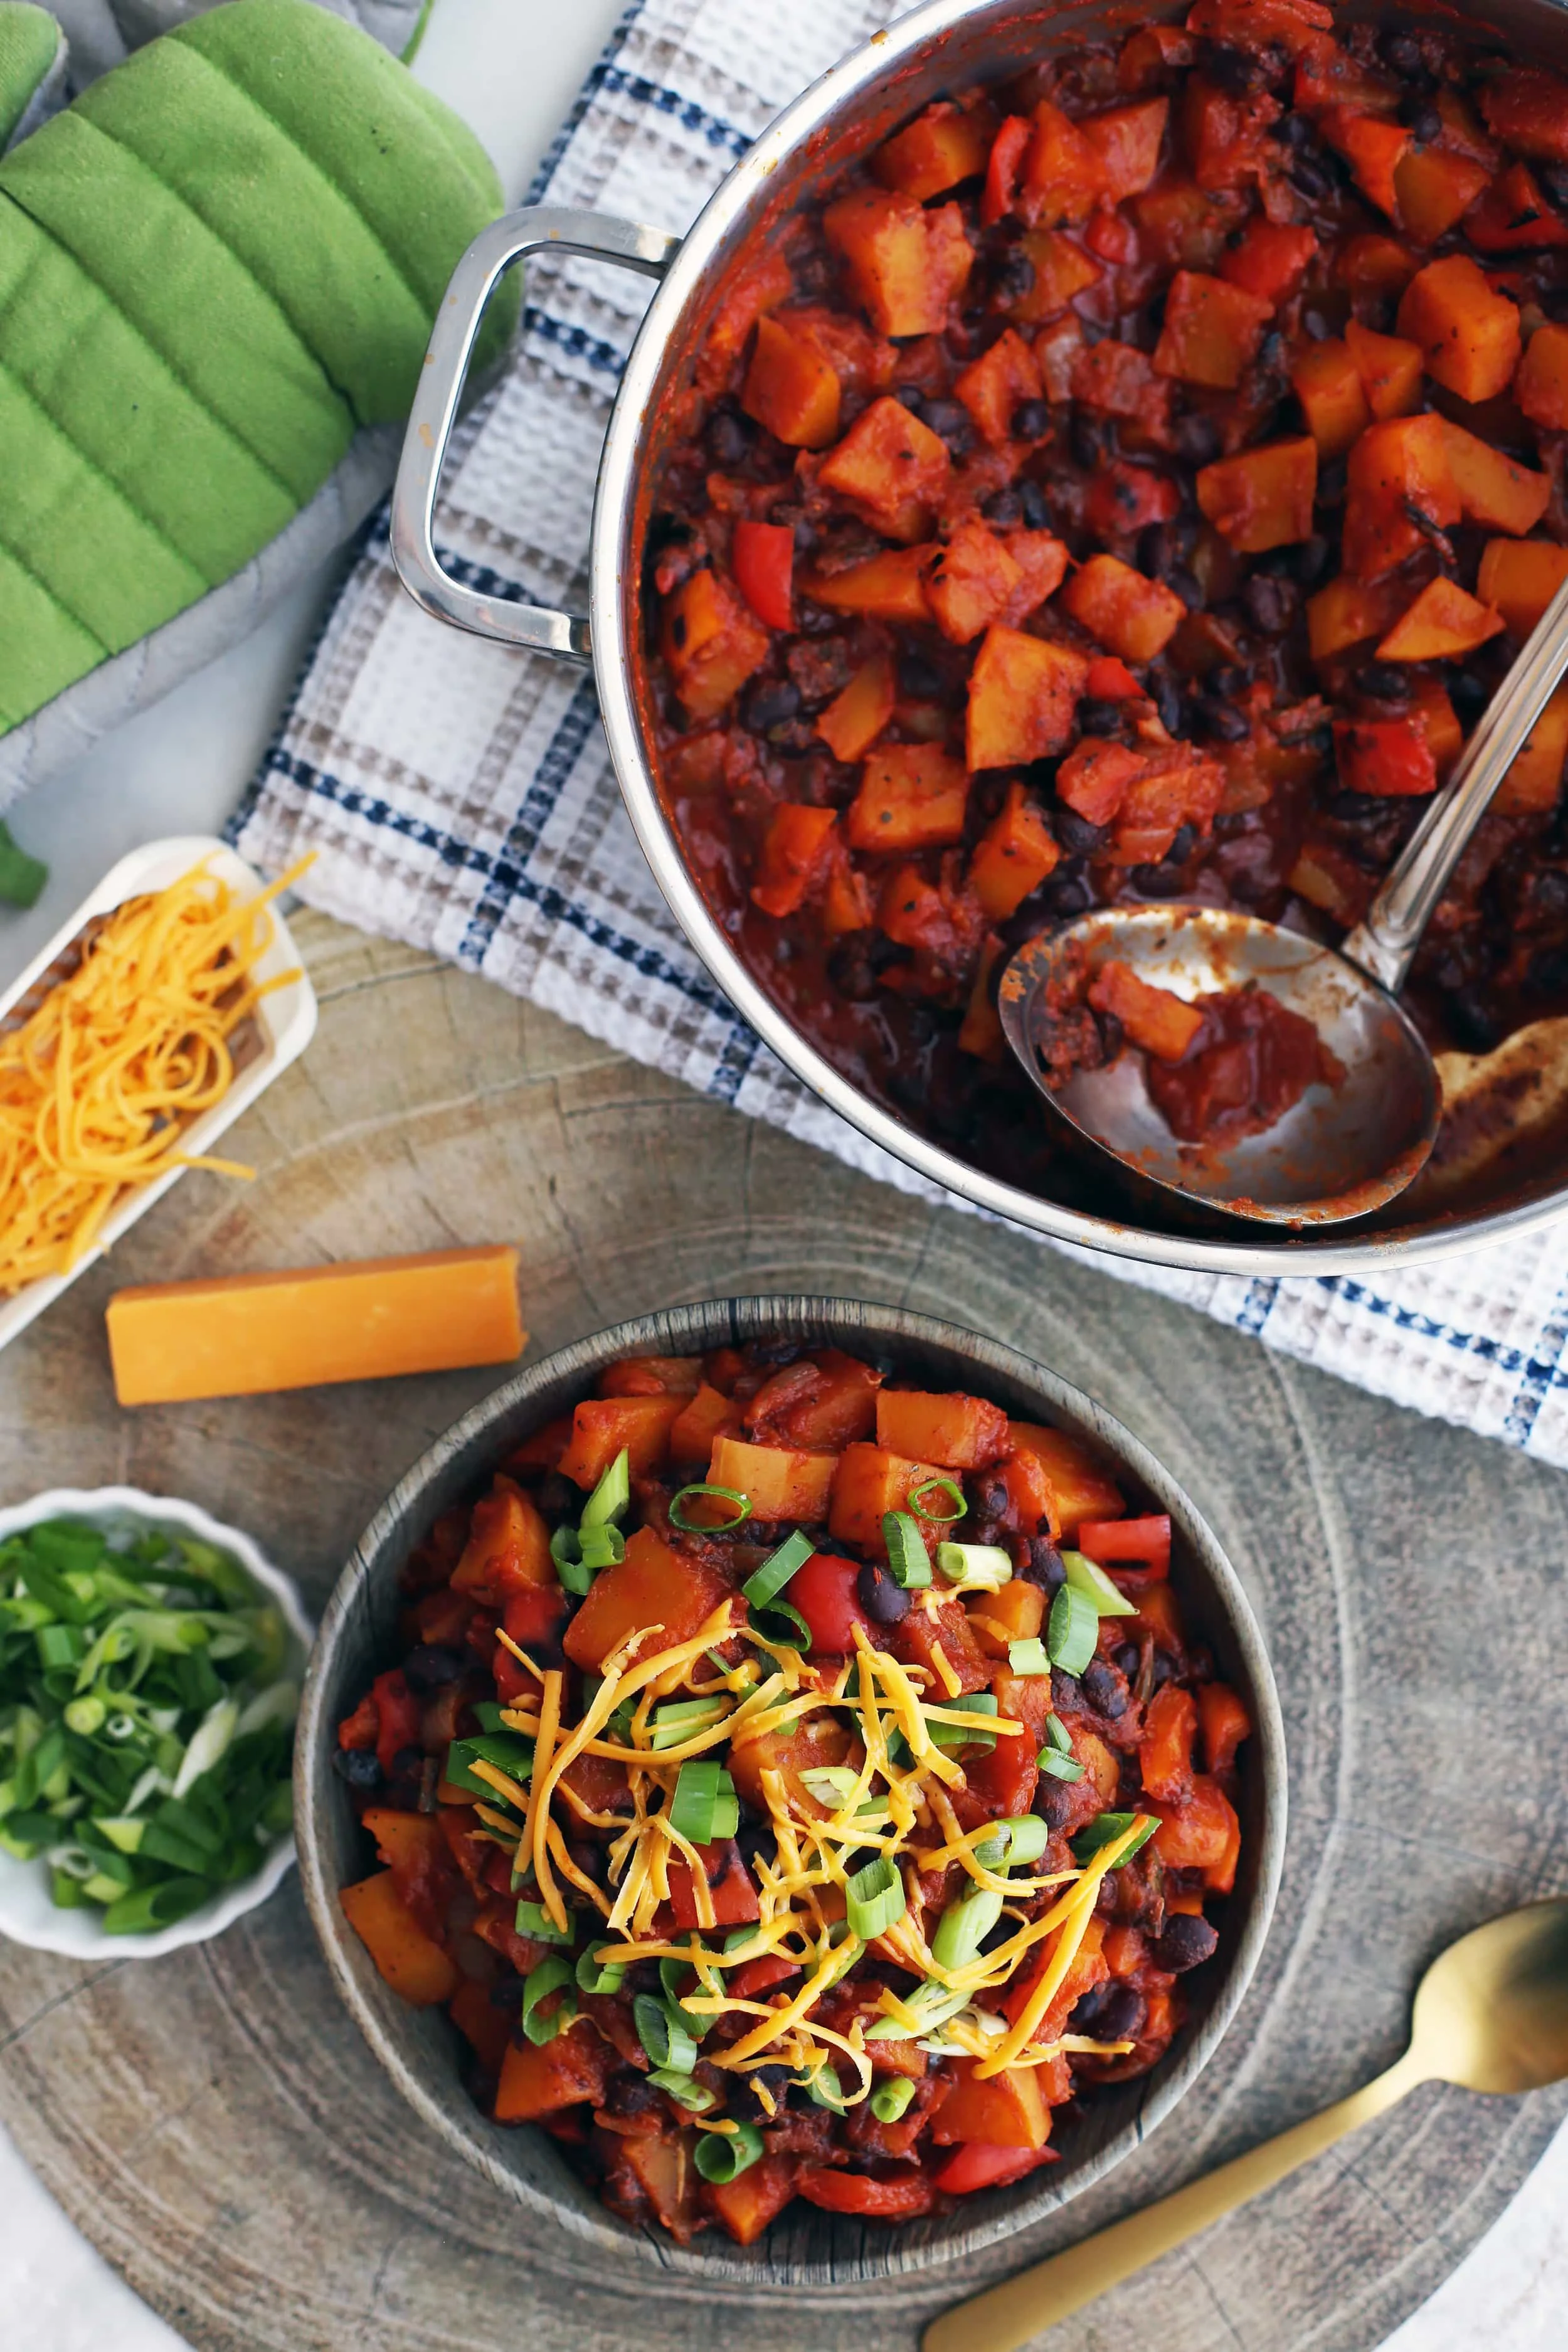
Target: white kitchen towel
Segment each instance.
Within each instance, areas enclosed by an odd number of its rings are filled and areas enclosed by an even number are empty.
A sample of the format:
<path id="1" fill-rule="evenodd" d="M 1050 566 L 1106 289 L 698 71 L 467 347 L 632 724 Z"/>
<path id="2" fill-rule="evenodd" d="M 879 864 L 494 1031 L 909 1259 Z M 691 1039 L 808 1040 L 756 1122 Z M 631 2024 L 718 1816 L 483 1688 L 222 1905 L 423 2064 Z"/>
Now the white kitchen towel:
<path id="1" fill-rule="evenodd" d="M 590 682 L 582 672 L 464 635 L 420 614 L 395 581 L 382 520 L 372 528 L 261 774 L 234 824 L 242 853 L 272 872 L 313 849 L 302 896 L 349 922 L 418 945 L 542 1004 L 635 1056 L 911 1192 L 932 1191 L 804 1091 L 719 993 L 668 915 L 622 811 Z M 1104 1270 L 1182 1299 L 1277 1348 L 1403 1402 L 1568 1465 L 1568 1223 L 1523 1242 L 1411 1272 L 1281 1280 L 1168 1273 L 1099 1257 Z M 685 231 L 723 174 L 784 101 L 898 10 L 859 0 L 640 0 L 625 17 L 543 166 L 532 194 Z M 531 268 L 518 358 L 505 383 L 458 436 L 437 525 L 446 560 L 458 576 L 490 595 L 582 606 L 593 487 L 609 407 L 648 293 L 646 280 L 568 260 Z"/>

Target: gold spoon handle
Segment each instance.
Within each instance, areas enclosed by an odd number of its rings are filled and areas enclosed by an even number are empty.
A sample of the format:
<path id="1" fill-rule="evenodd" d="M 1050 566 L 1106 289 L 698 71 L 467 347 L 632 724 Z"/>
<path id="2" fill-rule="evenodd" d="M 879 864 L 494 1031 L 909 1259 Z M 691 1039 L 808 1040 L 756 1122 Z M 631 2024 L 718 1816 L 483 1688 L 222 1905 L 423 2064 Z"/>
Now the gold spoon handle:
<path id="1" fill-rule="evenodd" d="M 1394 2067 L 1358 2092 L 1165 2198 L 947 2312 L 927 2327 L 921 2352 L 1010 2352 L 1213 2223 L 1391 2105 L 1426 2076 L 1426 2070 L 1409 2051 Z"/>

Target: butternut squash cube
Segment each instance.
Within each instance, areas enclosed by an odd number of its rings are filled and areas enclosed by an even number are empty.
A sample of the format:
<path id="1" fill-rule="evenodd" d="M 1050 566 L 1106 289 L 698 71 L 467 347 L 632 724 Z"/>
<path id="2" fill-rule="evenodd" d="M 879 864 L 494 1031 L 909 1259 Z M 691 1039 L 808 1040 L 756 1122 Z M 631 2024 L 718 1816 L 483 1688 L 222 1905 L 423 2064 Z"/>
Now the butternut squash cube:
<path id="1" fill-rule="evenodd" d="M 1305 347 L 1291 355 L 1289 375 L 1321 457 L 1329 459 L 1346 454 L 1373 418 L 1361 373 L 1344 339 L 1333 338 Z"/>
<path id="2" fill-rule="evenodd" d="M 960 1394 L 883 1389 L 877 1393 L 877 1444 L 893 1454 L 929 1459 L 949 1469 L 973 1470 L 991 1465 L 1009 1450 L 1006 1416 L 999 1408 L 979 1398 Z"/>
<path id="3" fill-rule="evenodd" d="M 1120 1021 L 1131 1043 L 1163 1061 L 1178 1063 L 1203 1026 L 1205 1016 L 1198 1007 L 1163 988 L 1145 982 L 1125 961 L 1110 958 L 1100 967 L 1089 990 L 1088 1001 L 1096 1010 L 1111 1013 Z"/>
<path id="4" fill-rule="evenodd" d="M 1039 805 L 1028 799 L 1024 784 L 1016 781 L 1008 785 L 1005 806 L 978 843 L 969 864 L 968 881 L 988 919 L 1003 922 L 1052 873 L 1062 854 Z"/>
<path id="5" fill-rule="evenodd" d="M 1384 419 L 1408 415 L 1420 405 L 1423 361 L 1421 349 L 1412 341 L 1374 332 L 1352 320 L 1345 328 L 1345 343 L 1359 373 L 1373 418 Z"/>
<path id="6" fill-rule="evenodd" d="M 1479 266 L 1466 256 L 1453 255 L 1427 265 L 1411 280 L 1400 302 L 1397 331 L 1422 347 L 1426 373 L 1460 398 L 1473 404 L 1494 398 L 1508 388 L 1519 364 L 1521 350 L 1520 313 L 1517 305 L 1506 296 L 1493 291 Z"/>
<path id="7" fill-rule="evenodd" d="M 1414 508 L 1442 530 L 1460 520 L 1459 499 L 1449 465 L 1443 420 L 1433 412 L 1373 425 L 1351 451 L 1342 551 L 1345 571 L 1363 582 L 1382 578 L 1426 543 L 1426 535 L 1410 516 Z"/>
<path id="8" fill-rule="evenodd" d="M 891 719 L 896 701 L 896 681 L 891 657 L 883 652 L 874 656 L 850 679 L 816 719 L 816 731 L 838 761 L 850 764 L 864 756 Z"/>
<path id="9" fill-rule="evenodd" d="M 661 1467 L 667 1458 L 669 1432 L 681 1409 L 682 1399 L 664 1394 L 583 1401 L 574 1409 L 572 1438 L 558 1465 L 559 1472 L 590 1492 L 623 1448 L 628 1452 L 631 1472 L 643 1475 Z"/>
<path id="10" fill-rule="evenodd" d="M 1515 151 L 1533 160 L 1568 163 L 1568 84 L 1558 75 L 1536 67 L 1515 67 L 1488 82 L 1481 96 L 1481 108 L 1489 130 Z"/>
<path id="11" fill-rule="evenodd" d="M 763 912 L 781 920 L 797 911 L 815 887 L 823 879 L 838 814 L 832 809 L 785 802 L 775 808 L 763 844 L 750 898 Z"/>
<path id="12" fill-rule="evenodd" d="M 1559 687 L 1545 705 L 1530 735 L 1501 782 L 1491 806 L 1496 813 L 1505 815 L 1549 813 L 1557 807 L 1568 751 L 1568 688 Z"/>
<path id="13" fill-rule="evenodd" d="M 820 466 L 819 487 L 847 499 L 888 536 L 907 543 L 921 539 L 929 527 L 930 509 L 946 488 L 951 467 L 947 446 L 898 401 L 885 395 L 869 404 Z"/>
<path id="14" fill-rule="evenodd" d="M 1083 131 L 1048 100 L 1043 100 L 1035 108 L 1033 131 L 1017 194 L 1017 207 L 1027 226 L 1082 222 L 1108 193 L 1101 159 Z"/>
<path id="15" fill-rule="evenodd" d="M 1195 481 L 1199 507 L 1222 537 L 1239 553 L 1259 553 L 1310 536 L 1317 475 L 1317 444 L 1306 436 L 1279 440 L 1216 462 L 1200 470 Z"/>
<path id="16" fill-rule="evenodd" d="M 829 1534 L 885 1558 L 886 1549 L 882 1522 L 885 1512 L 906 1508 L 910 1492 L 926 1480 L 944 1475 L 938 1465 L 904 1457 L 877 1444 L 858 1442 L 847 1446 L 838 1459 L 834 1477 L 828 1519 Z"/>
<path id="17" fill-rule="evenodd" d="M 1463 732 L 1447 690 L 1438 680 L 1430 678 L 1415 683 L 1411 698 L 1411 714 L 1420 726 L 1432 752 L 1439 783 L 1445 781 L 1464 745 Z"/>
<path id="18" fill-rule="evenodd" d="M 522 1585 L 555 1585 L 560 1580 L 549 1548 L 549 1529 L 531 1498 L 510 1478 L 498 1475 L 490 1492 L 474 1505 L 468 1540 L 451 1580 L 452 1588 L 499 1610 L 510 1594 Z"/>
<path id="19" fill-rule="evenodd" d="M 794 333 L 778 319 L 763 315 L 757 321 L 756 337 L 740 397 L 741 408 L 787 446 L 816 449 L 829 446 L 838 432 L 841 399 L 840 377 L 818 345 L 808 336 Z"/>
<path id="20" fill-rule="evenodd" d="M 548 2043 L 516 2042 L 508 2047 L 502 2063 L 495 2109 L 497 2123 L 533 2122 L 572 2105 L 602 2100 L 612 2052 L 586 2019 L 580 2019 Z"/>
<path id="21" fill-rule="evenodd" d="M 936 743 L 889 744 L 868 755 L 864 764 L 860 790 L 847 816 L 847 838 L 853 849 L 876 854 L 900 855 L 952 845 L 962 840 L 969 781 L 963 764 Z"/>
<path id="22" fill-rule="evenodd" d="M 900 190 L 860 189 L 836 199 L 823 214 L 823 228 L 828 244 L 844 260 L 852 293 L 877 333 L 892 339 L 943 332 L 951 306 L 966 284 L 973 258 L 958 205 L 952 204 L 926 212 L 913 196 Z"/>
<path id="23" fill-rule="evenodd" d="M 1019 247 L 1030 263 L 1035 277 L 1027 292 L 1006 301 L 1008 314 L 1021 325 L 1040 324 L 1061 315 L 1077 295 L 1096 283 L 1103 273 L 1100 263 L 1070 237 L 1053 229 L 1026 230 Z"/>
<path id="24" fill-rule="evenodd" d="M 1478 593 L 1481 600 L 1500 612 L 1507 627 L 1518 637 L 1526 637 L 1542 615 L 1568 575 L 1568 547 L 1554 542 L 1493 539 L 1483 551 L 1478 572 Z"/>
<path id="25" fill-rule="evenodd" d="M 574 1664 L 588 1671 L 602 1672 L 605 1660 L 633 1633 L 656 1625 L 662 1629 L 656 1638 L 642 1646 L 646 1656 L 691 1638 L 732 1590 L 722 1573 L 690 1554 L 677 1552 L 649 1528 L 642 1528 L 626 1538 L 622 1561 L 597 1573 L 584 1601 L 566 1627 L 562 1644 Z"/>
<path id="26" fill-rule="evenodd" d="M 929 623 L 931 616 L 925 594 L 925 572 L 938 551 L 934 542 L 886 551 L 833 573 L 806 573 L 798 582 L 799 593 L 830 609 L 892 622 Z"/>
<path id="27" fill-rule="evenodd" d="M 1252 360 L 1273 312 L 1273 304 L 1223 278 L 1184 270 L 1174 276 L 1167 296 L 1161 335 L 1152 361 L 1155 373 L 1215 389 L 1235 389 Z"/>
<path id="28" fill-rule="evenodd" d="M 969 518 L 958 525 L 947 544 L 934 556 L 924 583 L 927 602 L 941 631 L 954 643 L 966 644 L 1005 613 L 1023 575 L 1006 543 L 982 522 Z"/>
<path id="29" fill-rule="evenodd" d="M 1539 522 L 1551 499 L 1550 478 L 1522 465 L 1461 427 L 1444 419 L 1444 440 L 1464 520 L 1480 527 L 1522 537 Z"/>
<path id="30" fill-rule="evenodd" d="M 1169 99 L 1158 96 L 1134 104 L 1117 107 L 1081 121 L 1077 128 L 1098 163 L 1106 202 L 1111 205 L 1148 189 L 1157 174 L 1169 111 Z"/>
<path id="31" fill-rule="evenodd" d="M 1151 580 L 1112 555 L 1094 554 L 1076 572 L 1063 593 L 1062 604 L 1083 627 L 1124 660 L 1142 663 L 1152 660 L 1163 649 L 1187 614 L 1183 600 L 1161 582 Z"/>
<path id="32" fill-rule="evenodd" d="M 1405 716 L 1386 720 L 1335 721 L 1333 732 L 1339 773 L 1345 789 L 1364 794 L 1390 797 L 1418 796 L 1432 793 L 1436 787 L 1436 760 L 1425 729 L 1416 717 Z"/>
<path id="33" fill-rule="evenodd" d="M 1081 1523 L 1122 1516 L 1126 1508 L 1121 1494 L 1086 1443 L 1069 1433 L 1049 1426 L 1014 1421 L 1008 1426 L 1015 1451 L 1027 1454 L 1040 1465 L 1052 1498 L 1052 1508 L 1057 1530 L 1071 1542 Z"/>
<path id="34" fill-rule="evenodd" d="M 1438 145 L 1407 149 L 1394 165 L 1394 183 L 1398 224 L 1421 246 L 1430 246 L 1453 227 L 1489 183 L 1486 165 Z"/>
<path id="35" fill-rule="evenodd" d="M 1441 574 L 1432 579 L 1377 647 L 1377 658 L 1384 661 L 1426 661 L 1460 657 L 1503 630 L 1502 616 Z"/>
<path id="36" fill-rule="evenodd" d="M 965 405 L 983 438 L 993 446 L 1003 445 L 1009 437 L 1014 409 L 1026 400 L 1039 400 L 1042 388 L 1038 364 L 1032 352 L 1014 328 L 1008 328 L 983 356 L 963 370 L 953 383 L 954 396 Z"/>
<path id="37" fill-rule="evenodd" d="M 1358 644 L 1385 633 L 1402 610 L 1404 590 L 1390 582 L 1363 583 L 1343 572 L 1306 602 L 1310 648 L 1314 661 L 1325 662 Z"/>
<path id="38" fill-rule="evenodd" d="M 1514 389 L 1518 405 L 1531 421 L 1550 430 L 1562 430 L 1568 422 L 1568 327 L 1549 322 L 1537 328 L 1522 355 Z"/>
<path id="39" fill-rule="evenodd" d="M 976 2079 L 973 2060 L 961 2057 L 949 2062 L 956 2081 L 932 2118 L 929 2137 L 935 2147 L 968 2143 L 1035 2150 L 1047 2147 L 1051 2120 L 1034 2067 L 1010 2067 L 987 2079 Z"/>
<path id="40" fill-rule="evenodd" d="M 442 1947 L 425 1934 L 398 1892 L 392 1871 L 386 1870 L 340 1889 L 340 1903 L 351 1925 L 365 1946 L 381 1976 L 400 1997 L 414 2006 L 431 2006 L 449 1999 L 460 1981 L 457 1967 Z"/>
<path id="41" fill-rule="evenodd" d="M 665 605 L 660 645 L 679 700 L 688 717 L 696 722 L 718 716 L 767 656 L 771 643 L 768 631 L 754 620 L 742 599 L 710 568 L 692 572 Z"/>
<path id="42" fill-rule="evenodd" d="M 967 179 L 984 174 L 997 126 L 995 113 L 984 104 L 963 110 L 950 100 L 938 100 L 878 150 L 871 159 L 872 174 L 886 187 L 901 191 L 921 204 Z"/>
<path id="43" fill-rule="evenodd" d="M 838 1458 L 837 1454 L 754 1444 L 729 1435 L 721 1435 L 715 1444 L 708 1472 L 709 1482 L 748 1495 L 757 1520 L 795 1519 L 814 1523 L 826 1519 L 831 1487 Z"/>
<path id="44" fill-rule="evenodd" d="M 966 726 L 966 762 L 970 771 L 1026 763 L 1064 750 L 1071 733 L 1077 704 L 1085 689 L 1089 663 L 1079 653 L 998 624 L 989 627 L 970 677 Z"/>
<path id="45" fill-rule="evenodd" d="M 1398 217 L 1398 202 L 1394 175 L 1399 163 L 1411 144 L 1411 132 L 1397 121 L 1359 112 L 1347 106 L 1334 106 L 1321 117 L 1318 127 L 1323 139 L 1350 163 L 1354 179 L 1363 193 L 1391 218 Z"/>

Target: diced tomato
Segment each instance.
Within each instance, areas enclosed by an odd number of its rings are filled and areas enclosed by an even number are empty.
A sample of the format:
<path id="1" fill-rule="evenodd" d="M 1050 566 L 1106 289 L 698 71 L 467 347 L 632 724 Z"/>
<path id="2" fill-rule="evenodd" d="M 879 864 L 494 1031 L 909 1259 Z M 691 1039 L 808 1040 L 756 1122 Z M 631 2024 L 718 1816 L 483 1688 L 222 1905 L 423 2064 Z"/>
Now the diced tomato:
<path id="1" fill-rule="evenodd" d="M 1037 2168 L 1058 2160 L 1059 2151 L 1047 2146 L 1040 2149 L 1002 2147 L 977 2142 L 958 2146 L 932 2176 L 933 2186 L 944 2194 L 962 2195 L 1011 2184 Z"/>
<path id="2" fill-rule="evenodd" d="M 1100 1564 L 1136 1562 L 1152 1574 L 1164 1577 L 1169 1571 L 1172 1540 L 1170 1516 L 1160 1514 L 1137 1517 L 1084 1521 L 1079 1526 L 1075 1548 Z"/>
<path id="3" fill-rule="evenodd" d="M 735 580 L 752 612 L 770 627 L 787 632 L 793 627 L 792 584 L 794 534 L 790 528 L 744 519 L 735 524 L 731 552 Z"/>
<path id="4" fill-rule="evenodd" d="M 857 1626 L 870 1635 L 872 1628 L 857 1598 L 858 1562 L 836 1554 L 815 1553 L 790 1580 L 784 1597 L 802 1615 L 810 1629 L 812 1652 L 837 1655 L 854 1654 Z"/>

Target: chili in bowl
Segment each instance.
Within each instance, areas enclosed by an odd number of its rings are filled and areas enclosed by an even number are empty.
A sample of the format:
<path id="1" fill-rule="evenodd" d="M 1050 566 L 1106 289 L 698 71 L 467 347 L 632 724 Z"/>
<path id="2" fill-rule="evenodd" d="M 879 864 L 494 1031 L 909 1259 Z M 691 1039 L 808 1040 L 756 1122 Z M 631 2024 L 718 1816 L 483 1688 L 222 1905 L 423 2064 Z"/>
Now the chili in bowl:
<path id="1" fill-rule="evenodd" d="M 327 1619 L 300 1746 L 309 1900 L 337 1973 L 379 2053 L 446 2136 L 524 2199 L 721 2263 L 847 2239 L 847 2221 L 888 2223 L 863 2260 L 897 2269 L 982 2242 L 1103 2171 L 1180 2095 L 1235 2007 L 1268 1917 L 1282 1825 L 1277 1705 L 1245 1605 L 1202 1523 L 1121 1431 L 1023 1360 L 924 1319 L 827 1304 L 752 1301 L 626 1326 L 503 1391 L 416 1471 L 362 1547 Z"/>

